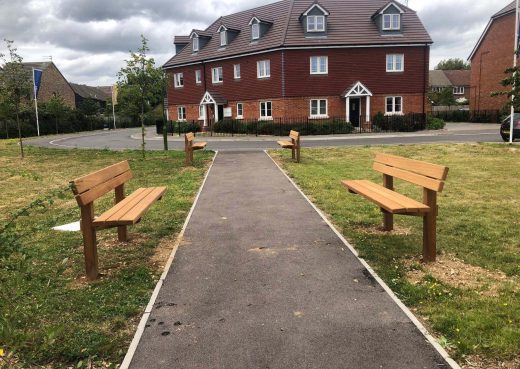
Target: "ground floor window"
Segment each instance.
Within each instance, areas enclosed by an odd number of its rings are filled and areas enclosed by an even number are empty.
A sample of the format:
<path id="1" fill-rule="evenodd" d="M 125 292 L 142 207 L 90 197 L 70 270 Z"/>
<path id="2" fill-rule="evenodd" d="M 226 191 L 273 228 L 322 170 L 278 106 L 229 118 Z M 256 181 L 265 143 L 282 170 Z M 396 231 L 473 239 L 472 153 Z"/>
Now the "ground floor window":
<path id="1" fill-rule="evenodd" d="M 206 113 L 205 115 L 206 108 L 205 110 L 205 105 L 199 105 L 199 120 L 204 120 L 205 118 Z"/>
<path id="2" fill-rule="evenodd" d="M 185 106 L 180 106 L 177 108 L 178 116 L 178 121 L 186 121 L 186 110 Z"/>
<path id="3" fill-rule="evenodd" d="M 391 97 L 386 97 L 386 114 L 402 114 L 403 110 L 402 109 L 402 97 L 398 96 L 389 96 Z"/>
<path id="4" fill-rule="evenodd" d="M 328 108 L 327 103 L 328 103 L 326 99 L 311 99 L 310 102 L 310 117 L 314 118 L 317 117 L 326 117 Z"/>
<path id="5" fill-rule="evenodd" d="M 271 101 L 267 101 L 265 102 L 261 102 L 260 105 L 260 118 L 263 119 L 272 119 L 272 103 Z"/>
<path id="6" fill-rule="evenodd" d="M 243 103 L 237 103 L 237 109 L 236 118 L 243 118 Z"/>

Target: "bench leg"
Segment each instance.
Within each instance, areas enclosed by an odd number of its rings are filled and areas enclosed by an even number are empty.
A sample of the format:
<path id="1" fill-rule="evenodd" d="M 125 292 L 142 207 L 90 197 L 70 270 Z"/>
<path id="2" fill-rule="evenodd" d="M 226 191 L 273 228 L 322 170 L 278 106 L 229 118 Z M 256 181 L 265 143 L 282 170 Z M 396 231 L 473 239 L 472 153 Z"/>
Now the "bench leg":
<path id="1" fill-rule="evenodd" d="M 190 165 L 193 165 L 194 159 L 194 151 L 192 148 L 190 151 Z"/>
<path id="2" fill-rule="evenodd" d="M 300 147 L 297 147 L 296 150 L 296 162 L 299 163 L 300 163 Z"/>
<path id="3" fill-rule="evenodd" d="M 127 242 L 128 240 L 127 226 L 119 226 L 117 227 L 118 231 L 118 240 L 121 242 Z M 121 185 L 115 188 L 115 203 L 117 203 L 121 201 L 125 198 L 124 189 L 124 184 Z"/>
<path id="4" fill-rule="evenodd" d="M 83 235 L 84 247 L 85 268 L 86 274 L 88 280 L 94 280 L 98 278 L 98 262 L 97 249 L 96 232 L 93 225 L 94 211 L 93 204 L 91 203 L 81 207 L 81 230 Z"/>
<path id="5" fill-rule="evenodd" d="M 291 148 L 292 160 L 295 160 L 296 158 L 295 148 L 293 147 Z"/>
<path id="6" fill-rule="evenodd" d="M 188 149 L 186 149 L 185 152 L 185 165 L 188 166 L 190 165 L 190 154 Z"/>
<path id="7" fill-rule="evenodd" d="M 383 209 L 381 209 L 381 210 L 383 214 L 384 227 L 384 231 L 391 231 L 394 229 L 394 225 L 393 214 Z"/>
<path id="8" fill-rule="evenodd" d="M 424 189 L 424 202 L 430 207 L 431 211 L 425 214 L 423 218 L 423 262 L 434 262 L 436 259 L 436 231 L 437 209 L 436 192 L 428 189 Z"/>

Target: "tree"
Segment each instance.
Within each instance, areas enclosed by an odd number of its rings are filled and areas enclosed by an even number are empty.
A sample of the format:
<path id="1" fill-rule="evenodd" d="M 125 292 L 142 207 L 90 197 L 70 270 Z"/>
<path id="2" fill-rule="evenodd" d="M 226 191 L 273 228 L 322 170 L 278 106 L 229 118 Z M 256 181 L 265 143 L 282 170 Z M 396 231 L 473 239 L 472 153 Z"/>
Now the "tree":
<path id="1" fill-rule="evenodd" d="M 456 101 L 453 94 L 453 89 L 450 87 L 445 87 L 438 91 L 432 91 L 428 93 L 428 97 L 432 104 L 438 106 L 451 106 L 456 104 Z"/>
<path id="2" fill-rule="evenodd" d="M 437 65 L 434 70 L 468 70 L 471 68 L 470 64 L 459 58 L 451 58 L 443 60 L 441 60 Z"/>
<path id="3" fill-rule="evenodd" d="M 149 50 L 148 40 L 141 34 L 141 47 L 135 52 L 130 51 L 130 59 L 126 60 L 126 67 L 123 67 L 118 74 L 119 103 L 121 110 L 132 116 L 138 116 L 141 124 L 142 138 L 142 147 L 143 159 L 145 156 L 145 113 L 162 101 L 166 80 L 164 73 L 160 68 L 156 68 L 154 59 L 146 57 Z"/>
<path id="4" fill-rule="evenodd" d="M 504 91 L 500 91 L 492 92 L 490 96 L 508 96 L 508 101 L 504 106 L 504 110 L 511 108 L 511 104 L 513 104 L 515 112 L 520 110 L 520 66 L 512 67 L 508 68 L 503 72 L 508 76 L 499 82 L 503 87 L 508 87 L 508 90 Z"/>
<path id="5" fill-rule="evenodd" d="M 9 55 L 0 54 L 0 58 L 3 65 L 3 69 L 0 73 L 0 97 L 2 104 L 9 109 L 10 114 L 15 115 L 18 132 L 21 155 L 23 159 L 24 153 L 22 135 L 22 130 L 20 118 L 20 113 L 22 106 L 30 101 L 31 91 L 32 85 L 30 72 L 22 65 L 23 58 L 17 54 L 17 50 L 14 46 L 12 41 L 4 39 Z"/>
<path id="6" fill-rule="evenodd" d="M 62 97 L 58 95 L 53 97 L 46 103 L 45 107 L 48 113 L 50 113 L 55 118 L 55 122 L 56 134 L 58 134 L 58 125 L 59 121 L 65 114 L 67 110 L 67 106 L 66 106 Z"/>

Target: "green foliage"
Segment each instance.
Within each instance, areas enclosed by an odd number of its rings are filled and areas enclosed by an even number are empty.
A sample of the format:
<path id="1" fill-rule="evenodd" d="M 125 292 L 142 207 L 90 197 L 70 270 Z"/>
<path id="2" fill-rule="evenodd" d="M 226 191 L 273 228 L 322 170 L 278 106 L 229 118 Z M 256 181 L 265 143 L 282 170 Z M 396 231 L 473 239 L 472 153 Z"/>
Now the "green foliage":
<path id="1" fill-rule="evenodd" d="M 445 87 L 439 92 L 435 91 L 431 91 L 428 93 L 428 97 L 432 104 L 432 105 L 439 106 L 452 106 L 457 104 L 453 93 L 453 89 L 450 87 Z"/>
<path id="2" fill-rule="evenodd" d="M 3 112 L 9 116 L 14 116 L 16 120 L 19 141 L 20 145 L 21 157 L 24 158 L 24 153 L 22 137 L 22 127 L 19 115 L 23 105 L 27 104 L 30 100 L 32 86 L 30 73 L 22 64 L 23 58 L 17 53 L 17 49 L 13 46 L 13 42 L 4 38 L 9 54 L 8 58 L 4 54 L 0 54 L 0 60 L 2 61 L 3 67 L 0 73 L 0 98 Z"/>
<path id="3" fill-rule="evenodd" d="M 504 73 L 508 76 L 499 82 L 501 85 L 510 88 L 506 91 L 500 91 L 492 92 L 490 96 L 507 96 L 508 100 L 503 109 L 510 110 L 512 103 L 516 112 L 517 111 L 520 110 L 520 66 L 515 67 L 511 67 L 506 69 Z"/>
<path id="4" fill-rule="evenodd" d="M 450 59 L 441 60 L 434 69 L 437 70 L 469 70 L 471 69 L 471 65 L 463 60 L 459 58 L 448 58 Z"/>
<path id="5" fill-rule="evenodd" d="M 63 99 L 60 95 L 56 95 L 51 98 L 45 105 L 46 110 L 50 114 L 55 118 L 55 122 L 56 134 L 60 133 L 59 132 L 59 122 L 66 114 L 70 109 L 66 105 Z"/>
<path id="6" fill-rule="evenodd" d="M 428 115 L 427 120 L 427 129 L 430 130 L 439 130 L 444 128 L 445 126 L 445 121 L 439 118 L 434 117 L 430 115 Z"/>
<path id="7" fill-rule="evenodd" d="M 77 108 L 78 111 L 83 114 L 87 116 L 92 116 L 98 114 L 102 112 L 102 107 L 98 101 L 94 99 L 90 98 L 84 98 L 79 104 Z"/>
<path id="8" fill-rule="evenodd" d="M 118 80 L 119 98 L 118 105 L 120 110 L 130 116 L 139 117 L 142 129 L 142 153 L 144 159 L 145 151 L 145 130 L 144 126 L 145 118 L 145 113 L 149 111 L 163 101 L 166 85 L 166 78 L 164 73 L 161 68 L 156 68 L 154 59 L 146 56 L 149 51 L 147 39 L 141 34 L 141 47 L 135 52 L 130 51 L 130 59 L 126 60 L 126 67 L 123 67 L 118 74 Z"/>

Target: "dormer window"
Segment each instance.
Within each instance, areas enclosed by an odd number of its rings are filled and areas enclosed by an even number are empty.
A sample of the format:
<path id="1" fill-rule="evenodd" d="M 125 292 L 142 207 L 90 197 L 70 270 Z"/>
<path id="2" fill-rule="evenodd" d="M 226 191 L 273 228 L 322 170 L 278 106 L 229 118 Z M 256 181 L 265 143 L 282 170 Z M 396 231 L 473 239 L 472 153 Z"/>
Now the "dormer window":
<path id="1" fill-rule="evenodd" d="M 259 23 L 254 23 L 251 25 L 252 39 L 255 40 L 259 39 L 260 35 L 260 27 Z"/>
<path id="2" fill-rule="evenodd" d="M 307 32 L 324 32 L 325 30 L 325 16 L 321 15 L 311 15 L 307 17 Z"/>
<path id="3" fill-rule="evenodd" d="M 223 30 L 220 31 L 220 46 L 226 46 L 227 44 L 227 31 L 223 29 Z"/>
<path id="4" fill-rule="evenodd" d="M 192 51 L 194 52 L 198 52 L 199 50 L 199 40 L 198 36 L 194 36 L 192 40 Z"/>
<path id="5" fill-rule="evenodd" d="M 400 14 L 383 14 L 383 30 L 400 30 Z"/>

